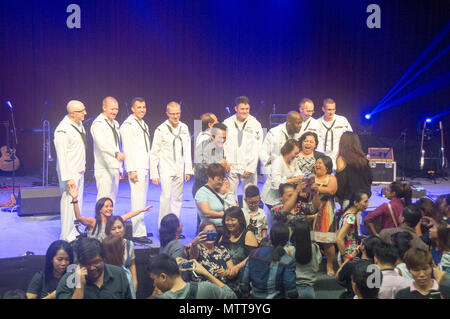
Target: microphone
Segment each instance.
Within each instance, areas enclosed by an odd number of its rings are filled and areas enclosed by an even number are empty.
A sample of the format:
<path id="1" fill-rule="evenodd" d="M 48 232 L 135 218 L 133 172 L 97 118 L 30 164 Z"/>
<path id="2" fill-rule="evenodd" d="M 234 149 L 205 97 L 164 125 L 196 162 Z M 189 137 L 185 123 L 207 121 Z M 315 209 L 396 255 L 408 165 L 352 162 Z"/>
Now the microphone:
<path id="1" fill-rule="evenodd" d="M 12 111 L 13 109 L 13 107 L 10 101 L 7 101 L 6 103 L 9 107 Z"/>

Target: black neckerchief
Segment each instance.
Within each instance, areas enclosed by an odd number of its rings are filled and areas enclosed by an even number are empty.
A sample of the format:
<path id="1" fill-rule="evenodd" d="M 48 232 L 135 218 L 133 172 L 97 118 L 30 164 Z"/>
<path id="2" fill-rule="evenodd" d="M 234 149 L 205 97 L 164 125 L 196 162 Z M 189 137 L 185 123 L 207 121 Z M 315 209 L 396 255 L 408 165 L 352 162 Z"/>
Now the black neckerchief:
<path id="1" fill-rule="evenodd" d="M 119 146 L 119 138 L 116 130 L 115 127 L 112 126 L 106 118 L 105 121 L 111 129 L 112 129 L 115 141 L 116 146 Z"/>
<path id="2" fill-rule="evenodd" d="M 136 121 L 142 130 L 143 130 L 144 134 L 144 139 L 147 153 L 149 150 L 149 149 L 147 141 L 147 136 L 150 143 L 150 136 L 148 132 L 146 127 L 144 127 L 139 123 L 138 119 L 135 118 Z M 145 126 L 145 123 L 144 124 Z"/>
<path id="3" fill-rule="evenodd" d="M 333 151 L 334 145 L 334 134 L 332 130 L 333 127 L 336 121 L 336 118 L 331 125 L 332 126 L 328 127 L 322 122 L 322 124 L 327 130 L 325 137 L 324 147 L 324 151 L 326 152 L 328 136 L 328 134 L 331 130 L 331 151 Z"/>

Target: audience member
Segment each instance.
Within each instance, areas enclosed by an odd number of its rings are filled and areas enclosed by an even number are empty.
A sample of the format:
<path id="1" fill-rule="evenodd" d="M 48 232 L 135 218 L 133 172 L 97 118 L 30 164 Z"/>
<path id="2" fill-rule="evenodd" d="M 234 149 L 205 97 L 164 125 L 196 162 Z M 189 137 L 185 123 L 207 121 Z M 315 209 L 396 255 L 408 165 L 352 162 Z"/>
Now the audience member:
<path id="1" fill-rule="evenodd" d="M 61 278 L 66 272 L 68 266 L 73 263 L 74 258 L 73 253 L 73 249 L 71 245 L 65 241 L 59 240 L 52 243 L 48 248 L 46 254 L 44 271 L 36 273 L 29 284 L 26 294 L 27 299 L 56 299 L 56 289 Z"/>
<path id="2" fill-rule="evenodd" d="M 207 183 L 199 189 L 195 195 L 195 198 L 198 210 L 197 211 L 200 223 L 205 221 L 209 221 L 213 222 L 221 234 L 223 227 L 222 220 L 224 213 L 224 200 L 219 194 L 220 188 L 222 187 L 226 172 L 224 167 L 218 163 L 209 164 L 206 170 L 206 174 L 208 179 Z"/>
<path id="3" fill-rule="evenodd" d="M 270 245 L 261 247 L 252 251 L 247 261 L 243 270 L 239 288 L 245 298 L 249 296 L 254 299 L 263 299 L 298 298 L 298 294 L 295 282 L 295 259 L 285 251 L 284 246 L 289 242 L 289 229 L 286 224 L 279 222 L 271 226 L 269 238 L 271 243 Z"/>
<path id="4" fill-rule="evenodd" d="M 346 288 L 346 291 L 341 294 L 340 299 L 350 299 L 354 298 L 355 293 L 354 293 L 351 282 L 351 275 L 356 265 L 360 263 L 373 264 L 374 262 L 374 251 L 382 242 L 381 238 L 374 236 L 370 236 L 363 239 L 362 243 L 344 262 L 339 269 L 336 274 L 336 279 L 340 285 Z"/>
<path id="5" fill-rule="evenodd" d="M 408 232 L 400 232 L 394 233 L 391 237 L 391 242 L 393 246 L 397 251 L 398 259 L 396 264 L 395 271 L 401 276 L 412 280 L 413 278 L 409 272 L 403 260 L 405 254 L 411 247 L 411 241 L 414 237 Z"/>
<path id="6" fill-rule="evenodd" d="M 436 222 L 443 218 L 439 215 L 439 210 L 437 205 L 429 198 L 424 197 L 415 202 L 415 204 L 421 211 L 422 215 L 422 220 L 415 226 L 416 233 L 427 245 L 431 245 L 430 238 L 430 233 L 429 235 L 430 230 Z"/>
<path id="7" fill-rule="evenodd" d="M 352 287 L 355 293 L 355 299 L 378 299 L 379 290 L 380 290 L 379 286 L 375 284 L 368 284 L 371 280 L 371 275 L 372 277 L 375 271 L 380 271 L 376 268 L 368 268 L 374 265 L 373 264 L 361 263 L 356 265 L 351 275 Z M 382 283 L 383 277 L 380 272 L 380 279 Z"/>
<path id="8" fill-rule="evenodd" d="M 317 193 L 314 194 L 312 202 L 304 201 L 302 199 L 309 196 L 303 192 L 305 186 L 305 182 L 301 182 L 296 185 L 292 184 L 281 184 L 279 188 L 279 193 L 281 204 L 277 206 L 272 207 L 271 212 L 272 221 L 280 221 L 286 223 L 293 232 L 296 220 L 300 219 L 308 222 L 309 223 L 313 221 L 317 212 L 317 210 L 321 204 L 319 196 Z"/>
<path id="9" fill-rule="evenodd" d="M 305 175 L 310 174 L 314 172 L 314 166 L 317 159 L 324 156 L 324 154 L 320 152 L 316 151 L 318 144 L 318 137 L 316 133 L 312 132 L 306 132 L 300 137 L 299 141 L 300 151 L 296 159 L 296 163 L 300 171 Z"/>
<path id="10" fill-rule="evenodd" d="M 223 181 L 223 183 L 219 191 L 219 196 L 223 199 L 224 203 L 224 211 L 231 207 L 236 206 L 240 206 L 236 200 L 236 194 L 231 191 L 229 178 L 225 177 Z"/>
<path id="11" fill-rule="evenodd" d="M 333 163 L 331 158 L 327 156 L 317 159 L 315 166 L 315 183 L 312 187 L 313 192 L 320 195 L 321 204 L 319 211 L 315 218 L 313 225 L 313 232 L 314 236 L 313 240 L 319 243 L 323 246 L 324 251 L 327 261 L 327 276 L 334 276 L 335 247 L 334 245 L 336 241 L 336 222 L 335 217 L 336 209 L 334 196 L 337 190 L 337 183 L 336 178 L 332 175 L 333 167 Z"/>
<path id="12" fill-rule="evenodd" d="M 274 162 L 270 165 L 270 173 L 266 175 L 268 176 L 261 192 L 261 198 L 265 205 L 270 209 L 275 205 L 279 204 L 278 190 L 280 185 L 284 183 L 291 183 L 298 184 L 302 179 L 302 173 L 294 161 L 299 153 L 300 149 L 297 141 L 293 139 L 289 139 L 283 146 L 280 151 L 281 154 L 275 158 Z"/>
<path id="13" fill-rule="evenodd" d="M 75 187 L 69 189 L 69 194 L 72 196 L 76 220 L 80 221 L 88 230 L 87 234 L 89 238 L 94 238 L 101 241 L 106 237 L 105 227 L 107 222 L 113 213 L 113 203 L 112 199 L 108 198 L 101 198 L 96 202 L 95 211 L 95 218 L 87 217 L 82 216 L 79 207 L 77 197 L 78 199 L 78 189 Z M 125 221 L 144 212 L 149 210 L 152 206 L 152 205 L 146 207 L 136 211 L 125 214 L 121 216 L 122 220 Z"/>
<path id="14" fill-rule="evenodd" d="M 340 266 L 348 257 L 348 255 L 355 251 L 359 243 L 358 224 L 358 213 L 364 212 L 367 208 L 369 203 L 369 198 L 368 194 L 362 191 L 352 193 L 350 196 L 350 202 L 339 222 L 339 230 L 337 234 L 336 240 L 339 252 L 338 253 L 338 261 Z"/>
<path id="15" fill-rule="evenodd" d="M 267 236 L 268 222 L 264 210 L 259 207 L 261 199 L 258 187 L 250 184 L 246 187 L 245 192 L 245 197 L 244 199 L 247 204 L 243 209 L 242 208 L 247 225 L 247 229 L 253 232 L 259 244 Z"/>
<path id="16" fill-rule="evenodd" d="M 228 250 L 224 246 L 217 243 L 218 235 L 216 225 L 210 221 L 205 221 L 200 224 L 197 235 L 189 246 L 189 259 L 195 259 L 210 273 L 217 277 L 221 281 L 225 283 L 227 282 L 228 278 L 232 278 L 238 274 L 234 270 L 234 265 Z M 214 240 L 208 238 L 205 233 L 215 233 L 216 237 Z M 198 278 L 202 280 L 206 278 Z"/>
<path id="17" fill-rule="evenodd" d="M 394 299 L 397 292 L 400 290 L 410 286 L 412 280 L 401 276 L 395 271 L 395 266 L 397 261 L 398 255 L 396 249 L 390 244 L 382 242 L 375 250 L 374 262 L 382 272 L 383 278 L 378 297 L 380 299 Z"/>
<path id="18" fill-rule="evenodd" d="M 372 233 L 377 236 L 379 235 L 374 225 L 375 219 L 380 219 L 380 231 L 384 229 L 398 227 L 400 223 L 400 217 L 405 206 L 411 205 L 412 190 L 409 184 L 397 181 L 391 183 L 388 187 L 385 196 L 391 201 L 388 203 L 384 203 L 376 208 L 374 211 L 369 213 L 364 219 L 364 221 Z"/>
<path id="19" fill-rule="evenodd" d="M 247 227 L 245 218 L 241 208 L 237 207 L 232 207 L 227 209 L 223 218 L 224 230 L 222 236 L 219 240 L 220 245 L 221 244 L 229 250 L 234 267 L 233 268 L 233 275 L 235 275 L 233 280 L 230 279 L 227 283 L 233 290 L 238 291 L 238 275 L 244 266 L 251 251 L 252 250 L 258 247 L 258 242 L 253 232 L 247 230 Z"/>
<path id="20" fill-rule="evenodd" d="M 450 224 L 450 194 L 446 194 L 446 195 L 440 195 L 436 201 L 436 205 L 437 205 L 439 210 L 439 214 L 444 221 L 448 223 L 446 224 Z"/>
<path id="21" fill-rule="evenodd" d="M 226 285 L 207 271 L 198 261 L 192 260 L 194 267 L 187 270 L 194 271 L 199 275 L 206 277 L 208 281 L 203 281 L 198 283 L 194 282 L 185 282 L 181 276 L 178 262 L 180 263 L 186 260 L 181 258 L 176 260 L 164 254 L 160 254 L 151 260 L 148 270 L 155 286 L 163 293 L 155 296 L 156 299 L 236 299 L 235 293 Z"/>
<path id="22" fill-rule="evenodd" d="M 430 231 L 430 238 L 432 245 L 431 253 L 433 257 L 433 260 L 436 265 L 440 264 L 447 268 L 450 266 L 450 229 L 447 223 L 443 221 L 434 224 Z"/>
<path id="23" fill-rule="evenodd" d="M 105 264 L 104 259 L 104 251 L 101 243 L 96 238 L 81 238 L 76 242 L 75 251 L 78 259 L 78 263 L 76 271 L 72 273 L 66 273 L 60 280 L 56 290 L 56 299 L 131 299 L 132 297 L 129 282 L 124 271 L 119 267 L 113 265 Z"/>
<path id="24" fill-rule="evenodd" d="M 432 278 L 433 269 L 432 264 L 433 263 L 431 254 L 429 251 L 419 248 L 414 248 L 414 247 L 405 252 L 404 260 L 410 273 L 414 279 L 410 286 L 399 291 L 394 298 L 399 299 L 444 299 L 442 298 L 438 282 Z"/>
<path id="25" fill-rule="evenodd" d="M 294 246 L 286 246 L 286 249 L 291 256 L 295 258 L 296 262 L 296 285 L 298 293 L 301 299 L 314 299 L 315 297 L 314 285 L 322 258 L 319 246 L 315 243 L 311 241 L 310 230 L 306 221 L 298 219 L 296 220 L 291 240 Z"/>
<path id="26" fill-rule="evenodd" d="M 359 138 L 357 134 L 353 132 L 348 131 L 343 133 L 340 139 L 338 156 L 336 160 L 337 169 L 336 170 L 336 175 L 338 187 L 336 195 L 343 208 L 347 207 L 352 192 L 359 191 L 365 192 L 370 199 L 371 195 L 371 186 L 373 178 L 371 169 L 366 154 L 363 152 Z"/>
<path id="27" fill-rule="evenodd" d="M 160 254 L 166 254 L 173 258 L 181 257 L 182 258 L 186 258 L 185 248 L 183 244 L 180 242 L 178 240 L 182 230 L 182 225 L 178 217 L 174 214 L 168 214 L 162 218 L 159 230 L 160 244 Z"/>
<path id="28" fill-rule="evenodd" d="M 134 246 L 133 242 L 129 240 L 124 238 L 125 234 L 125 225 L 121 216 L 112 216 L 108 221 L 106 225 L 105 231 L 107 236 L 112 235 L 119 237 L 122 241 L 123 251 L 122 258 L 123 256 L 123 265 L 126 269 L 130 271 L 133 280 L 134 292 L 137 292 L 138 286 L 135 258 Z M 112 263 L 106 262 L 110 264 Z M 116 263 L 113 264 L 116 265 Z"/>
<path id="29" fill-rule="evenodd" d="M 402 212 L 402 216 L 400 218 L 400 225 L 399 227 L 384 229 L 380 232 L 380 238 L 387 243 L 391 243 L 391 237 L 394 233 L 407 231 L 412 235 L 411 246 L 414 248 L 421 248 L 428 251 L 428 247 L 420 237 L 416 235 L 415 229 L 417 225 L 421 220 L 422 217 L 420 209 L 414 205 L 409 205 L 404 208 Z"/>
<path id="30" fill-rule="evenodd" d="M 103 261 L 107 264 L 114 265 L 122 268 L 126 275 L 129 282 L 131 295 L 132 295 L 132 299 L 136 299 L 136 293 L 137 289 L 134 285 L 134 279 L 131 272 L 124 264 L 124 260 L 125 248 L 123 239 L 121 237 L 113 235 L 109 235 L 103 240 L 102 244 L 104 251 L 105 256 Z"/>

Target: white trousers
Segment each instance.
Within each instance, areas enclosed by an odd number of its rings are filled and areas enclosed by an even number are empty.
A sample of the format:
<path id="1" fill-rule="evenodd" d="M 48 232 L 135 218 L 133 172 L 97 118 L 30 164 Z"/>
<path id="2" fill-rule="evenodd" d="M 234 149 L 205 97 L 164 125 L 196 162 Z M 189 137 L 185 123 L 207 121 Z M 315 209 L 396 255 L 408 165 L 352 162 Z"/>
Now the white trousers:
<path id="1" fill-rule="evenodd" d="M 163 174 L 160 178 L 161 187 L 160 204 L 160 208 L 158 225 L 160 225 L 162 218 L 168 214 L 173 213 L 179 218 L 183 199 L 183 195 L 184 175 L 176 176 L 163 176 Z"/>
<path id="2" fill-rule="evenodd" d="M 116 203 L 116 199 L 118 191 L 119 183 L 119 169 L 95 169 L 94 174 L 96 180 L 97 192 L 97 201 L 102 198 L 105 197 L 111 198 L 114 204 Z"/>
<path id="3" fill-rule="evenodd" d="M 237 191 L 238 191 L 239 182 L 241 182 L 242 188 L 242 193 L 244 199 L 245 197 L 245 188 L 250 184 L 257 186 L 257 173 L 252 174 L 249 178 L 244 178 L 243 175 L 232 171 L 230 171 L 230 173 L 228 177 L 230 184 L 230 189 L 236 196 L 238 195 Z M 247 207 L 245 200 L 243 200 L 243 207 Z"/>
<path id="4" fill-rule="evenodd" d="M 59 186 L 62 194 L 60 203 L 61 223 L 61 232 L 60 239 L 70 242 L 76 239 L 79 234 L 74 225 L 75 215 L 72 202 L 72 198 L 68 191 L 67 183 L 61 180 L 59 172 L 58 171 Z M 81 212 L 82 210 L 83 197 L 84 185 L 84 173 L 78 173 L 76 178 L 75 183 L 79 190 L 78 200 L 78 204 Z"/>
<path id="5" fill-rule="evenodd" d="M 130 187 L 131 193 L 131 211 L 136 211 L 145 207 L 146 207 L 147 197 L 149 182 L 149 170 L 141 169 L 136 170 L 138 178 L 138 182 L 134 182 L 129 178 Z M 133 232 L 133 237 L 140 237 L 147 236 L 146 225 L 145 226 L 144 214 L 146 213 L 142 213 L 131 219 Z"/>

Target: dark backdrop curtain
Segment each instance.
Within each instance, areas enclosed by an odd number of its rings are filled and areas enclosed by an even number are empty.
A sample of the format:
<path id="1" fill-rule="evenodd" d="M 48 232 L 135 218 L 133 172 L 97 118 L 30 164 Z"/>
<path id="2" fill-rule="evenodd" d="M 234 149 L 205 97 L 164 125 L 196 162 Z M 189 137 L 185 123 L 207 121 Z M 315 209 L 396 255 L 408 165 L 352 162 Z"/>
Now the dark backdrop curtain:
<path id="1" fill-rule="evenodd" d="M 398 0 L 356 1 L 321 1 L 165 0 L 52 0 L 2 0 L 0 4 L 0 113 L 2 121 L 9 119 L 9 112 L 4 102 L 11 99 L 15 107 L 16 124 L 19 131 L 18 156 L 22 159 L 24 171 L 37 171 L 41 168 L 42 135 L 30 133 L 30 128 L 41 128 L 43 117 L 55 127 L 65 114 L 65 104 L 72 99 L 79 99 L 85 103 L 90 118 L 101 112 L 101 100 L 108 95 L 116 97 L 120 103 L 119 123 L 129 115 L 126 105 L 134 96 L 146 97 L 149 110 L 146 120 L 153 131 L 165 118 L 165 105 L 172 100 L 182 102 L 182 120 L 194 129 L 194 122 L 203 112 L 212 111 L 222 120 L 227 116 L 225 107 L 233 107 L 234 96 L 249 95 L 252 109 L 265 128 L 269 126 L 269 116 L 275 103 L 277 113 L 284 113 L 297 108 L 301 97 L 311 97 L 316 107 L 314 118 L 321 116 L 320 106 L 325 96 L 337 100 L 337 113 L 347 116 L 356 131 L 372 130 L 373 136 L 395 139 L 405 127 L 413 146 L 417 141 L 419 124 L 426 116 L 436 114 L 449 106 L 449 86 L 403 103 L 374 116 L 368 127 L 362 120 L 363 115 L 374 107 L 450 20 L 448 1 L 402 1 Z M 448 53 L 401 92 L 399 97 L 427 83 L 450 69 Z M 381 29 L 368 29 L 366 8 L 372 2 L 381 6 Z M 74 2 L 81 7 L 81 29 L 68 29 L 66 7 Z M 450 43 L 449 33 L 428 56 L 428 61 Z M 4 144 L 4 130 L 0 128 L 0 146 Z M 446 128 L 450 128 L 448 115 L 444 120 Z"/>

